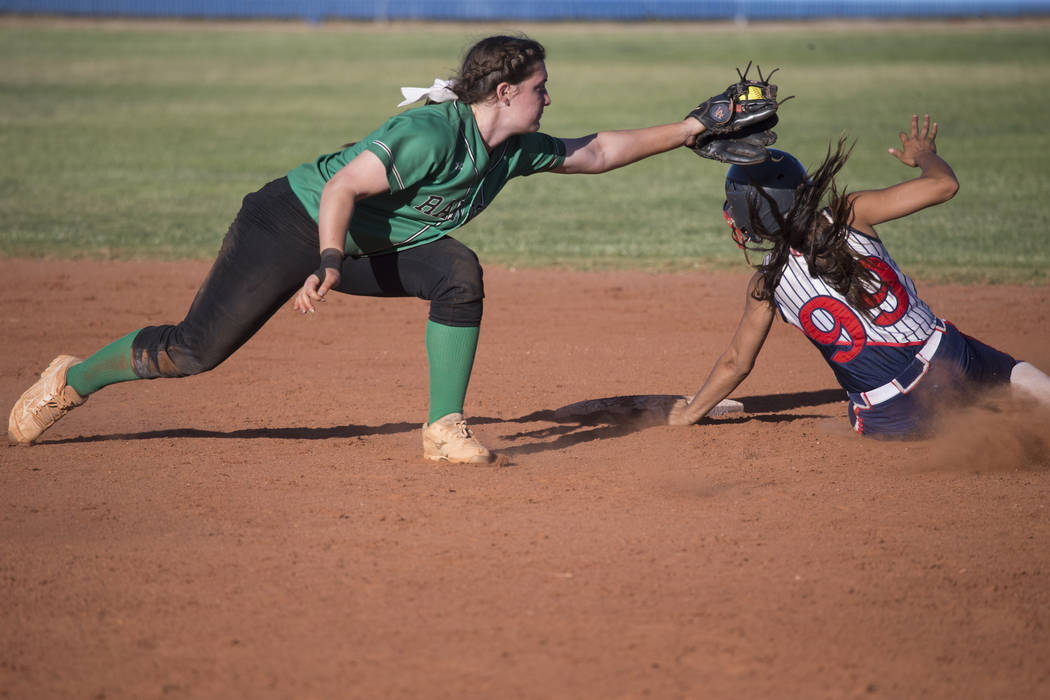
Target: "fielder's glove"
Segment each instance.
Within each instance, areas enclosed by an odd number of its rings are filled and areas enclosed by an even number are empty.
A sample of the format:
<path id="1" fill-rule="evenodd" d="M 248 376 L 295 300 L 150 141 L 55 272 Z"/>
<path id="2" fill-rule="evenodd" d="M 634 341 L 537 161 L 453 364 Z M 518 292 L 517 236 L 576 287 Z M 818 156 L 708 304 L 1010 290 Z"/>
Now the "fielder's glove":
<path id="1" fill-rule="evenodd" d="M 765 162 L 769 157 L 767 147 L 775 143 L 778 135 L 771 128 L 777 124 L 778 117 L 774 115 L 767 120 L 753 125 L 737 133 L 727 136 L 702 134 L 691 148 L 696 154 L 702 157 L 733 165 L 755 165 Z"/>
<path id="2" fill-rule="evenodd" d="M 725 91 L 706 100 L 686 115 L 695 118 L 703 124 L 708 135 L 729 135 L 763 122 L 775 115 L 779 105 L 777 98 L 778 86 L 769 82 L 776 69 L 767 76 L 763 76 L 759 68 L 759 80 L 748 80 L 747 75 L 751 66 L 750 62 L 743 73 L 738 70 L 739 81 L 727 87 Z"/>

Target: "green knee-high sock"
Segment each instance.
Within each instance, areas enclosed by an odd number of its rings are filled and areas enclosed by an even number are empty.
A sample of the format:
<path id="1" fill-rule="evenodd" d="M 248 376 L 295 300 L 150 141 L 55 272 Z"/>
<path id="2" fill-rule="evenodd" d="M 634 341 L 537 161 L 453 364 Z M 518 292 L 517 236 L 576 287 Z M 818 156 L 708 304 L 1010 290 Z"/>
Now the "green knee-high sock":
<path id="1" fill-rule="evenodd" d="M 141 378 L 134 371 L 131 359 L 131 349 L 134 338 L 139 333 L 139 329 L 107 345 L 80 363 L 70 368 L 67 374 L 67 383 L 84 398 L 107 385 Z"/>
<path id="2" fill-rule="evenodd" d="M 426 329 L 426 346 L 429 366 L 430 400 L 429 423 L 451 413 L 462 413 L 466 393 L 474 360 L 480 329 L 479 327 L 452 327 L 428 321 Z"/>

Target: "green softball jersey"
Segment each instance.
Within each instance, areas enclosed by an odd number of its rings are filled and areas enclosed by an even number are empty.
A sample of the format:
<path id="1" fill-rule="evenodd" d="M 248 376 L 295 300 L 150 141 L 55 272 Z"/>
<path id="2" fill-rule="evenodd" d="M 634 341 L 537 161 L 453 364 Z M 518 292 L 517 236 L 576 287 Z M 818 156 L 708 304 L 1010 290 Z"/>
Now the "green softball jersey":
<path id="1" fill-rule="evenodd" d="M 345 253 L 356 256 L 385 253 L 434 241 L 463 225 L 487 207 L 510 178 L 558 168 L 565 160 L 564 142 L 540 132 L 512 136 L 489 153 L 484 145 L 470 106 L 456 101 L 413 108 L 395 116 L 359 142 L 337 152 L 324 155 L 287 173 L 290 185 L 313 218 L 317 221 L 322 188 L 328 180 L 340 169 L 365 149 L 375 154 L 384 163 L 391 192 L 358 201 L 348 228 Z"/>

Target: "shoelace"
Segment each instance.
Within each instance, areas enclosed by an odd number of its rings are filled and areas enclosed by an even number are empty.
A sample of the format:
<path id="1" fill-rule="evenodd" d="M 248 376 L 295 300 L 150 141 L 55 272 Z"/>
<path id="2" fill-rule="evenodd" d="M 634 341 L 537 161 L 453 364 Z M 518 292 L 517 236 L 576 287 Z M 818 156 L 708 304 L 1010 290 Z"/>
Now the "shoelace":
<path id="1" fill-rule="evenodd" d="M 43 424 L 40 420 L 42 413 L 47 409 L 47 425 L 53 423 L 62 416 L 64 411 L 73 406 L 72 402 L 65 397 L 63 391 L 56 394 L 46 394 L 37 401 L 34 406 L 35 410 L 31 412 L 32 417 L 39 423 Z"/>

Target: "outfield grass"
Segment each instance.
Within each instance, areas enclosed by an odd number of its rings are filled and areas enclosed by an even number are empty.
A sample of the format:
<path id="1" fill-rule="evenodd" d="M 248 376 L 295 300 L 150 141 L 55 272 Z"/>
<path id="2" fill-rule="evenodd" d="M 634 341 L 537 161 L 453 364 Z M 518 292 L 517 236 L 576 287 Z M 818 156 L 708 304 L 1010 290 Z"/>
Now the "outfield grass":
<path id="1" fill-rule="evenodd" d="M 1050 188 L 1045 166 L 1050 140 L 1045 118 L 1050 88 L 1050 23 L 732 26 L 693 24 L 558 25 L 368 25 L 103 23 L 0 20 L 0 255 L 143 258 L 211 258 L 243 195 L 306 160 L 363 135 L 396 110 L 400 85 L 423 85 L 452 73 L 464 49 L 482 35 L 522 29 L 547 45 L 552 101 L 542 129 L 559 137 L 672 121 L 735 77 L 735 67 L 753 59 L 766 70 L 778 66 L 782 93 L 798 95 L 782 108 L 779 144 L 812 166 L 831 142 L 843 131 L 858 143 L 841 183 L 852 189 L 878 187 L 916 174 L 885 153 L 914 112 L 929 112 L 941 125 L 938 148 L 955 168 L 963 186 L 954 201 L 879 229 L 900 263 L 926 278 L 1047 283 L 1050 266 Z M 623 266 L 660 269 L 740 264 L 741 256 L 730 240 L 720 212 L 724 167 L 682 149 L 606 175 L 587 177 L 537 176 L 513 182 L 491 208 L 458 234 L 487 261 L 514 265 Z"/>

